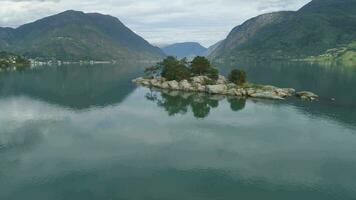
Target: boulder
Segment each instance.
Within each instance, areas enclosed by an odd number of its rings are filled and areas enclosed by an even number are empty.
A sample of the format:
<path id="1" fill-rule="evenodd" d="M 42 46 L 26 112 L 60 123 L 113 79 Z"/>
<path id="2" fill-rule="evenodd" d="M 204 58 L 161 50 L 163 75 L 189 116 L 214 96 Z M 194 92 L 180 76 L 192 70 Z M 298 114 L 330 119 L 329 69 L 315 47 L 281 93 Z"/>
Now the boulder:
<path id="1" fill-rule="evenodd" d="M 235 95 L 238 93 L 238 89 L 232 88 L 227 90 L 227 95 L 236 96 L 234 95 L 238 96 L 240 95 Z"/>
<path id="2" fill-rule="evenodd" d="M 237 85 L 233 83 L 229 83 L 228 85 L 227 83 L 227 87 L 230 89 L 233 88 L 237 88 Z"/>
<path id="3" fill-rule="evenodd" d="M 192 85 L 186 80 L 181 80 L 183 81 L 179 82 L 179 86 L 180 90 L 187 91 L 191 91 L 192 89 Z"/>
<path id="4" fill-rule="evenodd" d="M 162 81 L 161 88 L 165 89 L 169 89 L 170 88 L 168 82 L 163 82 Z"/>
<path id="5" fill-rule="evenodd" d="M 140 78 L 137 78 L 131 81 L 134 83 L 138 83 L 139 84 L 143 82 L 144 81 L 146 80 L 142 77 L 138 77 Z"/>
<path id="6" fill-rule="evenodd" d="M 218 85 L 227 84 L 227 81 L 225 77 L 220 75 L 219 76 L 216 82 Z"/>
<path id="7" fill-rule="evenodd" d="M 179 83 L 177 81 L 173 80 L 174 81 L 169 81 L 167 82 L 170 89 L 175 90 L 179 90 Z"/>
<path id="8" fill-rule="evenodd" d="M 218 84 L 220 85 L 207 85 L 206 88 L 206 92 L 210 93 L 211 94 L 226 94 L 227 92 L 227 86 L 223 84 Z"/>
<path id="9" fill-rule="evenodd" d="M 300 91 L 302 92 L 298 92 L 295 94 L 299 97 L 303 97 L 304 96 L 309 97 L 318 98 L 319 96 L 311 92 L 307 91 Z"/>
<path id="10" fill-rule="evenodd" d="M 247 95 L 250 96 L 254 94 L 255 92 L 256 94 L 256 90 L 252 88 L 248 88 L 245 90 Z"/>
<path id="11" fill-rule="evenodd" d="M 155 79 L 151 79 L 150 82 L 150 83 L 152 86 L 161 88 L 161 82 L 159 80 Z"/>
<path id="12" fill-rule="evenodd" d="M 319 96 L 311 92 L 307 91 L 300 91 L 302 92 L 297 92 L 296 95 L 297 96 L 301 98 L 302 100 L 306 100 L 313 101 L 318 99 L 319 97 Z"/>
<path id="13" fill-rule="evenodd" d="M 283 100 L 285 99 L 277 95 L 272 92 L 264 91 L 266 92 L 260 92 L 251 94 L 250 96 L 256 98 L 270 99 L 279 100 Z"/>
<path id="14" fill-rule="evenodd" d="M 296 92 L 297 91 L 293 88 L 284 88 L 282 89 L 289 93 L 290 96 L 294 95 Z"/>
<path id="15" fill-rule="evenodd" d="M 198 83 L 193 83 L 192 85 L 194 89 L 194 91 L 203 92 L 207 91 L 206 90 L 206 87 L 205 86 Z"/>
<path id="16" fill-rule="evenodd" d="M 192 84 L 196 83 L 197 84 L 202 84 L 203 85 L 206 81 L 206 80 L 210 79 L 206 76 L 194 76 L 196 77 L 192 77 L 191 80 Z"/>

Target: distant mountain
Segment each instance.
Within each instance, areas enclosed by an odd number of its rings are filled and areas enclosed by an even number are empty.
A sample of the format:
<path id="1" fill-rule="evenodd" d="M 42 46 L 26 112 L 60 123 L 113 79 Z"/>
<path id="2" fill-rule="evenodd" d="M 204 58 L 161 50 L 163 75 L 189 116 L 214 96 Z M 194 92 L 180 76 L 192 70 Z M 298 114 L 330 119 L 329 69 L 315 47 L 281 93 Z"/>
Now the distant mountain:
<path id="1" fill-rule="evenodd" d="M 183 43 L 178 43 L 167 46 L 162 48 L 163 52 L 167 55 L 171 56 L 175 56 L 178 58 L 183 58 L 185 57 L 190 58 L 196 56 L 200 56 L 204 55 L 207 49 L 198 43 L 194 42 L 187 42 Z"/>
<path id="2" fill-rule="evenodd" d="M 205 52 L 205 54 L 206 56 L 212 54 L 220 45 L 223 41 L 224 40 L 220 41 L 209 47 L 207 49 Z"/>
<path id="3" fill-rule="evenodd" d="M 9 28 L 0 28 L 0 51 L 7 51 L 21 54 L 33 58 L 37 57 L 47 59 L 55 58 L 62 60 L 105 60 L 156 59 L 164 56 L 164 53 L 157 47 L 151 45 L 141 37 L 137 35 L 116 18 L 108 15 L 104 15 L 96 13 L 86 13 L 70 10 L 62 13 L 41 19 L 32 23 L 23 25 L 15 29 Z"/>
<path id="4" fill-rule="evenodd" d="M 233 29 L 228 36 L 214 51 L 209 54 L 210 58 L 235 59 L 237 60 L 242 59 L 289 59 L 302 58 L 321 55 L 329 49 L 336 48 L 342 46 L 347 46 L 356 40 L 356 0 L 313 0 L 298 11 L 294 12 L 280 12 L 265 14 L 251 19 Z"/>

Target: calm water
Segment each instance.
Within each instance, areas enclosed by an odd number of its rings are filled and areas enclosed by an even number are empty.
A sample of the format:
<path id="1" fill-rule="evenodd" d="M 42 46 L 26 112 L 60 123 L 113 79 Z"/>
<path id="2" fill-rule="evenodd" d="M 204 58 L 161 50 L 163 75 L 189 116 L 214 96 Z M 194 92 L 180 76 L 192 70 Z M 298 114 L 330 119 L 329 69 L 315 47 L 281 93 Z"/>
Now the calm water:
<path id="1" fill-rule="evenodd" d="M 316 66 L 292 63 L 275 64 L 253 64 L 237 67 L 246 68 L 251 81 L 314 91 L 322 96 L 321 101 L 311 103 L 293 99 L 282 102 L 232 98 L 185 93 L 149 90 L 145 88 L 137 88 L 129 81 L 138 75 L 139 65 L 121 64 L 114 66 L 65 66 L 35 69 L 22 72 L 0 74 L 0 199 L 9 200 L 95 200 L 138 200 L 142 199 L 163 200 L 187 199 L 198 200 L 229 200 L 233 199 L 256 200 L 337 200 L 356 200 L 356 69 L 337 66 Z"/>

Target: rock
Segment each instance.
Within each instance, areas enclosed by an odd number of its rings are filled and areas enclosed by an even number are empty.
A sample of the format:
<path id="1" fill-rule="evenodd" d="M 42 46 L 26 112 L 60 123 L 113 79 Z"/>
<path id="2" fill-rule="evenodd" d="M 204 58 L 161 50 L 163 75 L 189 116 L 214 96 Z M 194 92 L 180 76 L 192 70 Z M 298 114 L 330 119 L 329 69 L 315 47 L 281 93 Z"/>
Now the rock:
<path id="1" fill-rule="evenodd" d="M 155 79 L 160 82 L 166 82 L 166 78 L 160 77 L 156 77 Z"/>
<path id="2" fill-rule="evenodd" d="M 207 81 L 205 80 L 209 80 L 210 79 L 206 76 L 194 76 L 196 77 L 192 77 L 191 80 L 192 84 L 195 83 L 199 84 L 203 84 Z"/>
<path id="3" fill-rule="evenodd" d="M 227 83 L 227 87 L 230 89 L 233 88 L 237 88 L 237 85 L 233 83 L 229 83 L 228 85 Z"/>
<path id="4" fill-rule="evenodd" d="M 318 99 L 319 97 L 319 96 L 311 92 L 307 91 L 300 91 L 302 92 L 297 92 L 296 95 L 297 96 L 301 98 L 302 100 L 306 100 L 313 101 Z"/>
<path id="5" fill-rule="evenodd" d="M 192 87 L 190 83 L 186 80 L 181 80 L 183 81 L 179 82 L 179 86 L 180 90 L 187 91 L 191 91 L 192 89 Z"/>
<path id="6" fill-rule="evenodd" d="M 227 91 L 227 95 L 235 96 L 238 92 L 237 93 L 238 90 L 234 88 L 229 89 Z"/>
<path id="7" fill-rule="evenodd" d="M 144 77 L 140 77 L 131 81 L 134 83 L 138 83 L 139 84 L 146 80 L 147 79 L 142 78 Z"/>
<path id="8" fill-rule="evenodd" d="M 218 85 L 227 84 L 227 81 L 225 77 L 220 75 L 219 74 L 218 80 L 216 82 Z"/>
<path id="9" fill-rule="evenodd" d="M 296 90 L 292 88 L 283 88 L 283 90 L 287 91 L 290 95 L 291 96 L 295 94 L 296 92 Z"/>
<path id="10" fill-rule="evenodd" d="M 177 81 L 173 80 L 174 81 L 169 81 L 167 82 L 169 86 L 170 89 L 175 90 L 179 90 L 179 83 Z"/>
<path id="11" fill-rule="evenodd" d="M 254 94 L 255 93 L 256 93 L 255 89 L 251 88 L 249 88 L 245 90 L 247 95 L 250 96 Z"/>
<path id="12" fill-rule="evenodd" d="M 318 98 L 319 96 L 311 92 L 307 91 L 300 91 L 302 92 L 297 92 L 296 95 L 300 97 L 304 96 L 309 97 Z"/>
<path id="13" fill-rule="evenodd" d="M 194 89 L 194 91 L 203 92 L 207 91 L 206 90 L 206 87 L 205 86 L 198 83 L 196 83 L 192 85 Z"/>
<path id="14" fill-rule="evenodd" d="M 269 85 L 267 85 L 263 86 L 264 91 L 265 90 L 269 90 L 270 91 L 278 89 L 277 87 Z"/>
<path id="15" fill-rule="evenodd" d="M 281 97 L 286 97 L 291 96 L 288 91 L 287 91 L 283 89 L 279 88 L 274 91 L 276 95 L 280 96 Z"/>
<path id="16" fill-rule="evenodd" d="M 256 98 L 272 99 L 277 100 L 283 100 L 285 99 L 281 97 L 277 95 L 276 95 L 272 92 L 264 91 L 266 92 L 260 92 L 251 94 L 250 96 Z"/>
<path id="17" fill-rule="evenodd" d="M 161 88 L 165 89 L 169 89 L 170 88 L 168 82 L 164 82 L 161 84 Z"/>
<path id="18" fill-rule="evenodd" d="M 151 85 L 156 87 L 160 87 L 161 86 L 160 82 L 156 79 L 151 79 L 150 82 Z"/>
<path id="19" fill-rule="evenodd" d="M 227 86 L 223 84 L 219 84 L 221 85 L 207 85 L 206 88 L 206 92 L 210 93 L 211 94 L 226 94 L 227 92 Z"/>

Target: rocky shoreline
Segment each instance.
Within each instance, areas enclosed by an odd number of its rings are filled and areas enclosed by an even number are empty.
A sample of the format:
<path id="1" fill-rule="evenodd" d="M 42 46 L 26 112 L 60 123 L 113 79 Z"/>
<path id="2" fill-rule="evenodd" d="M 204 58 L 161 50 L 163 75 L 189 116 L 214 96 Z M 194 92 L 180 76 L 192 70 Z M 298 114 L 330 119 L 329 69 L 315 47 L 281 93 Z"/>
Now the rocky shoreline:
<path id="1" fill-rule="evenodd" d="M 300 98 L 303 100 L 313 101 L 318 100 L 319 96 L 311 92 L 306 91 L 296 92 L 296 90 L 292 88 L 279 88 L 274 86 L 266 85 L 259 85 L 248 83 L 241 85 L 237 85 L 233 83 L 229 83 L 225 77 L 220 75 L 217 80 L 213 80 L 205 76 L 197 76 L 193 77 L 189 80 L 183 80 L 179 82 L 174 80 L 172 81 L 168 81 L 164 78 L 160 77 L 146 78 L 140 77 L 132 81 L 139 85 L 148 87 L 152 87 L 170 90 L 193 92 L 199 92 L 211 94 L 216 94 L 230 96 L 247 97 L 278 100 L 283 100 L 289 97 L 295 96 Z"/>

